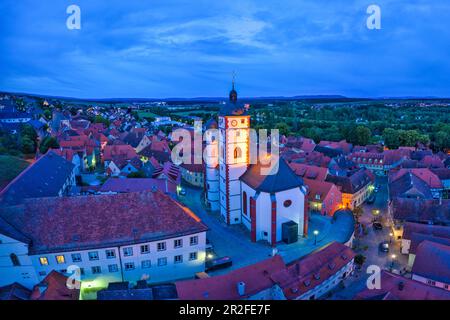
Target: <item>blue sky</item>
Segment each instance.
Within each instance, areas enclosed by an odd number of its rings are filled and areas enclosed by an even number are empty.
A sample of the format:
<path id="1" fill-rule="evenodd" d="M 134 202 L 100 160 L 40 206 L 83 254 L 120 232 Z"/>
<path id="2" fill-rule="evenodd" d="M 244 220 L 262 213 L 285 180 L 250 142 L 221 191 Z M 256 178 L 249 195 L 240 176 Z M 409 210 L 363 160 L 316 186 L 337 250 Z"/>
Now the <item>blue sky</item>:
<path id="1" fill-rule="evenodd" d="M 339 94 L 353 97 L 414 96 L 450 96 L 450 2 L 434 0 L 339 0 L 241 1 L 106 0 L 0 0 L 0 90 L 89 98 L 128 97 L 188 97 L 227 96 L 233 69 L 237 74 L 237 85 L 241 96 L 253 96 Z M 366 9 L 371 4 L 380 5 L 382 12 L 382 30 L 370 30 L 366 28 Z M 81 7 L 81 30 L 67 30 L 66 25 L 66 7 L 75 3 Z"/>

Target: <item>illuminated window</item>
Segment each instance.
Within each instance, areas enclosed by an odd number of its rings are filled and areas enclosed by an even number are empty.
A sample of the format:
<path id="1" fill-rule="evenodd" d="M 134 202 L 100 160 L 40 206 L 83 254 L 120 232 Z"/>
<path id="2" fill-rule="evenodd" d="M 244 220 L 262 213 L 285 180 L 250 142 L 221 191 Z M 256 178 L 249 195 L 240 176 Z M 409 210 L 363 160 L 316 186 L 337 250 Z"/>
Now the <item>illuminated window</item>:
<path id="1" fill-rule="evenodd" d="M 59 264 L 63 264 L 65 263 L 65 259 L 64 255 L 57 255 L 56 258 L 57 263 Z"/>
<path id="2" fill-rule="evenodd" d="M 49 263 L 48 264 L 48 259 L 45 257 L 40 257 L 39 260 L 41 265 L 48 265 Z"/>

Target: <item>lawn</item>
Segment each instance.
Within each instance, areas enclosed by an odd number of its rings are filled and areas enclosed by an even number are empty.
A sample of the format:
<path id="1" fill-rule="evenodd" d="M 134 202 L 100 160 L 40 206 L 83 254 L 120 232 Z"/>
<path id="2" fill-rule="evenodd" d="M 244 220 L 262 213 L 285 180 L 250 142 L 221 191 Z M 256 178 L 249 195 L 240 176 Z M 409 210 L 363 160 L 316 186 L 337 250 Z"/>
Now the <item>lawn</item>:
<path id="1" fill-rule="evenodd" d="M 0 155 L 0 190 L 4 188 L 7 184 L 23 171 L 30 163 L 20 158 L 12 156 L 6 155 Z"/>

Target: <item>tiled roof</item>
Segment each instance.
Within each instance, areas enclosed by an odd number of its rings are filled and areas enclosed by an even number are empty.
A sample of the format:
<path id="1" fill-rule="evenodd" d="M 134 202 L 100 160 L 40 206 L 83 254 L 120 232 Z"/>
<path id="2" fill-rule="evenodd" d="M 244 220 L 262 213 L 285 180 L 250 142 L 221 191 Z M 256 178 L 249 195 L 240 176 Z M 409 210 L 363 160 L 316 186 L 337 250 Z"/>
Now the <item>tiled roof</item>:
<path id="1" fill-rule="evenodd" d="M 311 201 L 316 201 L 318 200 L 323 201 L 326 197 L 332 188 L 335 185 L 329 182 L 313 180 L 308 179 L 304 179 L 304 183 L 308 186 L 308 200 Z M 320 198 L 320 199 L 315 198 L 319 194 Z"/>
<path id="2" fill-rule="evenodd" d="M 242 181 L 253 189 L 259 191 L 270 193 L 272 193 L 286 190 L 300 187 L 304 185 L 303 180 L 295 174 L 287 164 L 283 158 L 279 158 L 278 164 L 278 170 L 267 175 L 262 174 L 264 169 L 266 170 L 270 168 L 269 166 L 265 167 L 261 163 L 250 165 L 246 172 L 239 178 Z M 275 165 L 272 170 L 274 171 L 277 167 Z"/>
<path id="3" fill-rule="evenodd" d="M 424 224 L 410 222 L 406 222 L 403 227 L 403 238 L 406 239 L 411 239 L 411 234 L 413 233 L 417 233 L 435 236 L 439 237 L 450 238 L 450 226 L 443 226 Z"/>
<path id="4" fill-rule="evenodd" d="M 148 242 L 191 234 L 206 231 L 207 227 L 191 211 L 160 191 L 151 192 L 124 193 L 109 195 L 45 198 L 27 200 L 24 205 L 18 207 L 2 208 L 1 216 L 23 234 L 32 240 L 30 254 L 100 248 L 115 245 L 124 245 L 142 242 Z"/>
<path id="5" fill-rule="evenodd" d="M 334 242 L 312 253 L 307 256 L 289 264 L 287 267 L 287 273 L 283 277 L 284 281 L 281 282 L 281 286 L 285 295 L 289 299 L 294 299 L 324 282 L 335 274 L 346 265 L 355 257 L 355 253 L 348 247 L 338 242 Z M 275 274 L 275 280 L 277 278 Z"/>
<path id="6" fill-rule="evenodd" d="M 58 196 L 59 191 L 61 190 L 73 171 L 75 166 L 70 162 L 50 151 L 29 166 L 3 189 L 0 193 L 0 202 L 4 202 L 9 204 L 21 202 L 24 198 L 29 198 Z"/>
<path id="7" fill-rule="evenodd" d="M 328 169 L 326 168 L 298 163 L 293 162 L 289 163 L 290 168 L 295 172 L 295 174 L 303 178 L 306 178 L 312 180 L 325 181 L 326 178 L 328 173 Z"/>
<path id="8" fill-rule="evenodd" d="M 426 182 L 411 173 L 407 173 L 397 178 L 394 182 L 389 183 L 389 193 L 391 200 L 397 197 L 408 198 L 433 199 L 433 195 L 429 186 Z"/>
<path id="9" fill-rule="evenodd" d="M 429 169 L 425 168 L 414 168 L 410 169 L 401 169 L 389 175 L 389 182 L 393 182 L 405 175 L 410 173 L 411 174 L 419 178 L 427 184 L 431 188 L 437 189 L 442 188 L 442 184 L 439 178 L 434 172 Z"/>
<path id="10" fill-rule="evenodd" d="M 3 300 L 29 300 L 30 295 L 31 291 L 20 284 L 20 283 L 15 282 L 11 284 L 6 286 L 0 287 L 0 301 Z"/>
<path id="11" fill-rule="evenodd" d="M 438 200 L 427 200 L 417 199 L 399 198 L 395 198 L 392 203 L 393 213 L 394 219 L 415 222 L 433 222 L 437 224 L 441 223 L 446 225 L 450 225 L 450 200 L 442 200 L 441 204 Z"/>
<path id="12" fill-rule="evenodd" d="M 176 282 L 176 286 L 179 298 L 182 300 L 236 300 L 243 299 L 267 289 L 271 288 L 275 284 L 271 277 L 274 273 L 284 270 L 285 264 L 281 256 L 277 255 L 276 256 L 249 266 L 234 270 L 226 274 L 203 279 L 183 281 Z M 243 296 L 239 295 L 237 287 L 240 282 L 245 282 L 245 292 Z"/>
<path id="13" fill-rule="evenodd" d="M 412 273 L 430 279 L 448 284 L 450 284 L 450 246 L 425 240 L 417 247 L 415 260 L 412 269 Z"/>
<path id="14" fill-rule="evenodd" d="M 126 145 L 109 145 L 105 146 L 103 154 L 103 159 L 104 161 L 108 161 L 112 160 L 114 156 L 122 156 L 129 160 L 137 156 L 137 155 L 133 147 L 125 144 Z"/>
<path id="15" fill-rule="evenodd" d="M 353 194 L 364 188 L 366 186 L 374 181 L 374 176 L 369 170 L 365 168 L 361 168 L 349 176 L 337 176 L 329 175 L 326 180 L 327 181 L 335 184 L 341 188 L 341 192 L 349 194 Z"/>
<path id="16" fill-rule="evenodd" d="M 166 193 L 176 193 L 176 184 L 169 180 L 156 179 L 150 178 L 135 178 L 131 179 L 123 178 L 109 178 L 101 187 L 99 191 L 102 192 L 119 192 L 117 193 L 128 192 L 151 191 L 155 188 L 160 191 Z"/>
<path id="17" fill-rule="evenodd" d="M 365 289 L 357 294 L 354 299 L 363 300 L 361 299 L 368 300 L 450 300 L 450 291 L 448 291 L 427 285 L 423 283 L 400 276 L 383 270 L 381 273 L 381 285 L 380 289 Z"/>
<path id="18" fill-rule="evenodd" d="M 68 289 L 67 284 L 68 277 L 54 270 L 52 270 L 39 284 L 35 285 L 31 294 L 30 299 L 33 300 L 78 300 L 79 298 L 80 290 L 75 288 L 73 289 Z"/>

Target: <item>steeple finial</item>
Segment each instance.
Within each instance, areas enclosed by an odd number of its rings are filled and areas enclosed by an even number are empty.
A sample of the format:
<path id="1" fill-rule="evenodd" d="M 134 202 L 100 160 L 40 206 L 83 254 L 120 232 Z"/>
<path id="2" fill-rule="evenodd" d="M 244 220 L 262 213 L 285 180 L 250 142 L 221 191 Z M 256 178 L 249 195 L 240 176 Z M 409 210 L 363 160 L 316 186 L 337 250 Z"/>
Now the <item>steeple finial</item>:
<path id="1" fill-rule="evenodd" d="M 230 92 L 229 99 L 230 97 L 230 102 L 231 102 L 235 103 L 237 100 L 237 91 L 235 89 L 235 78 L 236 74 L 234 70 L 232 73 L 232 90 Z"/>

